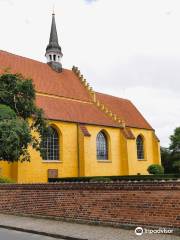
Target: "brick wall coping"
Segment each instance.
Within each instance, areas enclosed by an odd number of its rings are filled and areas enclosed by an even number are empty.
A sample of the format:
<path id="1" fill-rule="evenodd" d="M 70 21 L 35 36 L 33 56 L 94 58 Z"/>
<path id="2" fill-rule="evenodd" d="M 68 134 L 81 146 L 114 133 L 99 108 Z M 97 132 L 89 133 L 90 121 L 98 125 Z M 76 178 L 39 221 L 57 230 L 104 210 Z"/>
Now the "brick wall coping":
<path id="1" fill-rule="evenodd" d="M 180 181 L 145 181 L 137 182 L 133 181 L 105 182 L 72 182 L 28 184 L 0 184 L 0 212 L 10 214 L 22 214 L 37 216 L 51 217 L 68 220 L 79 221 L 85 221 L 92 223 L 114 225 L 118 224 L 142 226 L 141 225 L 149 226 L 172 227 L 176 228 L 180 227 L 179 199 L 180 193 Z"/>
<path id="2" fill-rule="evenodd" d="M 21 184 L 0 184 L 0 190 L 17 190 L 15 189 L 24 190 L 75 190 L 80 190 L 78 189 L 85 190 L 124 190 L 135 191 L 135 190 L 139 191 L 158 190 L 156 191 L 163 190 L 180 190 L 180 181 L 176 181 L 172 180 L 164 181 L 160 180 L 162 181 L 130 181 L 110 182 L 106 183 L 98 182 L 71 182 L 53 183 L 49 183 Z"/>

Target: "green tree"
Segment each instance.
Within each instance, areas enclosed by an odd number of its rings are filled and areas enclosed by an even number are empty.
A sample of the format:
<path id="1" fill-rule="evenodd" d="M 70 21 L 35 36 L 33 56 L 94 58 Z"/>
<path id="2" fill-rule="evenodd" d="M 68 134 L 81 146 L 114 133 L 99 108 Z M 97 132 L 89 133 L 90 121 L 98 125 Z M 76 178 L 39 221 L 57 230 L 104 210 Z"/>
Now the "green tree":
<path id="1" fill-rule="evenodd" d="M 42 109 L 38 108 L 35 104 L 35 90 L 31 79 L 25 79 L 22 75 L 18 74 L 5 73 L 0 75 L 0 160 L 3 160 L 11 162 L 18 161 L 30 161 L 30 156 L 28 151 L 28 147 L 31 146 L 37 150 L 42 154 L 40 146 L 41 146 L 41 141 L 43 134 L 47 132 L 48 130 L 47 124 L 44 118 Z"/>
<path id="2" fill-rule="evenodd" d="M 164 168 L 164 172 L 165 174 L 169 173 L 173 173 L 173 170 L 171 158 L 171 153 L 169 149 L 170 148 L 161 147 L 161 158 L 162 164 Z"/>
<path id="3" fill-rule="evenodd" d="M 169 148 L 165 148 L 161 147 L 161 154 L 162 164 L 164 167 L 165 174 L 166 173 L 180 173 L 180 127 L 177 127 L 174 131 L 173 135 L 170 136 L 170 144 Z"/>
<path id="4" fill-rule="evenodd" d="M 174 134 L 170 136 L 170 141 L 171 141 L 169 149 L 172 150 L 172 153 L 176 153 L 180 154 L 180 127 L 178 127 L 174 130 Z"/>
<path id="5" fill-rule="evenodd" d="M 171 140 L 169 148 L 171 152 L 171 156 L 172 162 L 173 172 L 180 173 L 180 127 L 178 127 L 174 130 L 174 134 L 170 136 L 170 142 Z"/>

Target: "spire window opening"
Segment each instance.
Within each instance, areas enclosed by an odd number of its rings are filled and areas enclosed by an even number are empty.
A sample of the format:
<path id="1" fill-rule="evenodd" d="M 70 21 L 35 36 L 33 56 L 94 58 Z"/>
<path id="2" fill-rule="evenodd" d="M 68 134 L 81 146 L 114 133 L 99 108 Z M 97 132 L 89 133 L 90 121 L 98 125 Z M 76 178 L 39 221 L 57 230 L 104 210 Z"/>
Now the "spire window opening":
<path id="1" fill-rule="evenodd" d="M 53 55 L 53 60 L 56 61 L 56 55 Z"/>
<path id="2" fill-rule="evenodd" d="M 50 61 L 52 61 L 52 57 L 53 56 L 49 55 Z"/>

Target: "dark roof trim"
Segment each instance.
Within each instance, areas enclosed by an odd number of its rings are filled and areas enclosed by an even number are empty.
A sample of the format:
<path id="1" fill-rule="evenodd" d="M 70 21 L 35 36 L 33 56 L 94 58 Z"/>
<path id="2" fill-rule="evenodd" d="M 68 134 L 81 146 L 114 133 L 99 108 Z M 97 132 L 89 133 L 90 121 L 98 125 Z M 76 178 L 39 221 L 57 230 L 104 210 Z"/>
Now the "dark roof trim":
<path id="1" fill-rule="evenodd" d="M 126 127 L 127 128 L 121 129 L 121 131 L 122 133 L 125 138 L 128 139 L 134 140 L 135 138 L 134 134 L 132 133 L 131 129 Z"/>
<path id="2" fill-rule="evenodd" d="M 91 135 L 88 130 L 84 124 L 79 124 L 79 126 L 81 130 L 81 132 L 82 132 L 84 136 L 88 137 L 92 136 Z"/>

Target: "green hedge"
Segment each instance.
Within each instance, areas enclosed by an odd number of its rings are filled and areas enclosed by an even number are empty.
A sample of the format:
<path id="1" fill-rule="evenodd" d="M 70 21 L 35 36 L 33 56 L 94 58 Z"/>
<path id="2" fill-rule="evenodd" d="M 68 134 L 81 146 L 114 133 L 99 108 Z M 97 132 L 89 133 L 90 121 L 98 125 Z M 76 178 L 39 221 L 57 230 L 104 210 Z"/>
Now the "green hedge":
<path id="1" fill-rule="evenodd" d="M 15 183 L 12 179 L 1 177 L 0 178 L 0 184 L 3 183 Z"/>
<path id="2" fill-rule="evenodd" d="M 159 175 L 135 175 L 117 176 L 103 176 L 85 177 L 78 177 L 60 178 L 49 178 L 48 181 L 51 182 L 91 182 L 100 181 L 104 182 L 113 181 L 120 181 L 124 180 L 129 181 L 136 181 L 147 180 L 145 181 L 154 180 L 175 180 L 180 179 L 180 174 L 163 174 Z"/>

